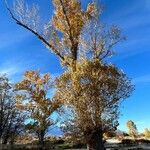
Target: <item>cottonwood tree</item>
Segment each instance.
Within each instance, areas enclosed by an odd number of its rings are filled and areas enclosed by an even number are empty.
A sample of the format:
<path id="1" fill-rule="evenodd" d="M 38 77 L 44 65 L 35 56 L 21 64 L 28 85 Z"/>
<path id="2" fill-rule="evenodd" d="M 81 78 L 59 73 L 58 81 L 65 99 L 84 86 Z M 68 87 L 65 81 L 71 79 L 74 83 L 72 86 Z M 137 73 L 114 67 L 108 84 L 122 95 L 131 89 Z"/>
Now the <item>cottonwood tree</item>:
<path id="1" fill-rule="evenodd" d="M 133 89 L 129 79 L 125 75 L 124 73 L 114 66 L 107 63 L 108 58 L 114 54 L 113 48 L 116 44 L 124 39 L 121 34 L 120 29 L 116 26 L 109 27 L 105 26 L 101 23 L 101 8 L 94 2 L 89 3 L 86 8 L 82 8 L 81 1 L 79 0 L 52 0 L 55 11 L 50 21 L 41 28 L 42 21 L 39 21 L 38 8 L 34 5 L 30 8 L 21 0 L 16 1 L 14 9 L 9 8 L 7 4 L 6 5 L 9 12 L 12 18 L 19 25 L 30 31 L 50 49 L 54 53 L 59 57 L 62 65 L 65 66 L 66 72 L 58 79 L 57 86 L 57 93 L 55 97 L 57 99 L 61 99 L 65 105 L 69 107 L 70 111 L 74 112 L 74 116 L 71 119 L 71 127 L 72 131 L 78 131 L 85 140 L 88 145 L 89 149 L 95 150 L 104 149 L 102 138 L 103 132 L 108 128 L 113 128 L 117 125 L 118 111 L 118 107 L 121 100 L 128 97 Z"/>
<path id="2" fill-rule="evenodd" d="M 29 117 L 28 119 L 32 120 L 26 126 L 26 130 L 27 128 L 30 132 L 35 133 L 39 140 L 39 143 L 43 145 L 44 143 L 44 138 L 47 132 L 49 127 L 55 124 L 55 121 L 51 118 L 53 113 L 57 111 L 60 108 L 61 104 L 58 100 L 54 100 L 53 98 L 48 98 L 48 95 L 53 86 L 53 83 L 51 79 L 49 74 L 39 75 L 41 74 L 37 71 L 26 71 L 26 72 L 24 75 L 24 79 L 20 82 L 16 84 L 15 90 L 18 91 L 19 91 L 18 96 L 19 98 L 20 96 L 20 104 L 18 104 L 18 106 L 28 112 L 29 112 Z M 22 102 L 22 97 L 24 97 L 24 99 Z"/>
<path id="3" fill-rule="evenodd" d="M 0 78 L 0 139 L 1 143 L 6 144 L 9 142 L 14 143 L 17 137 L 17 136 L 21 134 L 23 129 L 24 129 L 24 125 L 25 115 L 21 110 L 17 108 L 17 104 L 16 95 L 13 91 L 13 87 L 11 83 L 10 85 L 9 79 L 4 75 L 1 75 Z"/>
<path id="4" fill-rule="evenodd" d="M 118 123 L 118 118 L 119 112 L 118 108 L 121 100 L 129 96 L 132 88 L 130 81 L 126 76 L 126 75 L 113 65 L 103 64 L 98 60 L 84 60 L 76 65 L 76 72 L 69 70 L 64 73 L 57 81 L 57 89 L 56 98 L 61 99 L 66 106 L 71 109 L 70 114 L 70 118 L 64 122 L 66 126 L 64 126 L 64 130 L 67 131 L 67 134 L 76 136 L 76 138 L 80 136 L 88 145 L 90 149 L 97 149 L 101 147 L 103 149 L 103 143 L 102 139 L 103 137 L 103 133 L 116 130 Z M 72 116 L 71 114 L 72 111 Z"/>
<path id="5" fill-rule="evenodd" d="M 135 123 L 131 120 L 130 119 L 127 123 L 127 127 L 129 131 L 129 135 L 132 137 L 136 138 L 138 135 L 138 131 Z"/>

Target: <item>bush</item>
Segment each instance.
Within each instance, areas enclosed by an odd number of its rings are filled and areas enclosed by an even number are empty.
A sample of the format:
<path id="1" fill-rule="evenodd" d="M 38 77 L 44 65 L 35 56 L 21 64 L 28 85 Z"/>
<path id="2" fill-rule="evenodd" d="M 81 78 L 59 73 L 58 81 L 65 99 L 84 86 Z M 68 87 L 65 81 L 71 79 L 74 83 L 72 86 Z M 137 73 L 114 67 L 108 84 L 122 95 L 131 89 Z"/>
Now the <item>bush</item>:
<path id="1" fill-rule="evenodd" d="M 58 139 L 60 140 L 53 141 L 53 144 L 64 144 L 66 142 L 62 139 Z"/>
<path id="2" fill-rule="evenodd" d="M 150 140 L 144 139 L 140 139 L 136 141 L 139 143 L 150 144 Z"/>
<path id="3" fill-rule="evenodd" d="M 122 142 L 122 144 L 127 144 L 125 145 L 132 144 L 150 144 L 150 140 L 142 139 L 135 140 L 129 139 L 123 139 Z"/>
<path id="4" fill-rule="evenodd" d="M 59 148 L 65 149 L 69 149 L 72 148 L 72 145 L 68 144 L 61 144 L 63 145 L 59 145 Z"/>
<path id="5" fill-rule="evenodd" d="M 77 148 L 78 149 L 87 147 L 84 145 L 86 144 L 79 143 L 78 144 L 74 144 L 72 148 Z"/>
<path id="6" fill-rule="evenodd" d="M 136 144 L 136 141 L 135 140 L 127 139 L 123 139 L 121 143 L 124 144 L 128 145 L 129 144 Z"/>
<path id="7" fill-rule="evenodd" d="M 146 138 L 150 138 L 150 129 L 145 129 L 144 134 Z"/>
<path id="8" fill-rule="evenodd" d="M 112 131 L 109 131 L 104 133 L 104 137 L 109 138 L 115 137 L 116 135 L 116 133 Z"/>
<path id="9" fill-rule="evenodd" d="M 60 145 L 59 144 L 59 148 L 66 149 L 78 149 L 85 148 L 87 147 L 83 144 L 68 144 L 70 143 L 66 144 L 68 143 Z"/>

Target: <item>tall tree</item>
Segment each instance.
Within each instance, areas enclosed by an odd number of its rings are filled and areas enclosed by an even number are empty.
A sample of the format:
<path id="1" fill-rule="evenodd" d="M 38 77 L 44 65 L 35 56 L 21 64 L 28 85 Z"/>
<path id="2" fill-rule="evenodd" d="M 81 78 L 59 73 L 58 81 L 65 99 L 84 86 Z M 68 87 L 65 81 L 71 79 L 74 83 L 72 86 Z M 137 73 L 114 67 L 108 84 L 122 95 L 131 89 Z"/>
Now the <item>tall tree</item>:
<path id="1" fill-rule="evenodd" d="M 124 39 L 120 35 L 120 30 L 115 26 L 114 26 L 107 30 L 103 24 L 99 20 L 102 12 L 100 7 L 94 2 L 89 3 L 86 9 L 81 8 L 81 0 L 52 0 L 55 9 L 55 13 L 52 17 L 47 23 L 43 25 L 42 20 L 39 15 L 38 6 L 34 4 L 30 7 L 26 4 L 24 0 L 14 0 L 14 6 L 11 10 L 8 5 L 6 0 L 5 1 L 6 6 L 13 20 L 19 25 L 26 29 L 32 33 L 40 40 L 45 44 L 47 48 L 48 48 L 58 56 L 63 63 L 68 66 L 73 65 L 73 68 L 75 68 L 75 63 L 79 57 L 80 50 L 86 45 L 86 54 L 89 54 L 91 51 L 94 52 L 94 57 L 103 59 L 107 57 L 112 55 L 112 49 L 115 44 L 119 42 Z"/>
<path id="2" fill-rule="evenodd" d="M 76 67 L 76 72 L 70 70 L 66 71 L 57 81 L 57 89 L 56 98 L 61 99 L 66 106 L 70 109 L 70 117 L 65 122 L 64 130 L 69 134 L 77 137 L 81 137 L 87 144 L 90 150 L 104 149 L 103 144 L 103 133 L 116 130 L 118 125 L 118 121 L 119 110 L 118 108 L 121 100 L 126 98 L 131 95 L 132 87 L 130 81 L 126 76 L 126 75 L 113 65 L 103 64 L 98 60 L 82 60 L 82 62 L 78 63 Z"/>
<path id="3" fill-rule="evenodd" d="M 25 28 L 31 32 L 36 36 L 50 49 L 60 58 L 62 65 L 66 66 L 66 71 L 57 82 L 57 91 L 56 98 L 61 99 L 65 105 L 71 106 L 71 111 L 74 111 L 73 122 L 71 126 L 75 127 L 78 133 L 85 133 L 81 136 L 86 138 L 89 149 L 94 150 L 105 149 L 102 140 L 102 133 L 106 128 L 106 124 L 112 125 L 112 128 L 116 126 L 116 122 L 118 115 L 118 108 L 120 100 L 129 97 L 133 88 L 129 79 L 119 69 L 112 65 L 107 64 L 105 60 L 114 54 L 113 48 L 116 44 L 124 39 L 121 34 L 120 29 L 116 26 L 109 27 L 102 24 L 101 19 L 102 9 L 94 2 L 89 3 L 86 8 L 82 8 L 81 1 L 79 0 L 52 0 L 55 9 L 55 13 L 52 17 L 51 21 L 41 28 L 40 24 L 43 24 L 39 21 L 38 8 L 34 5 L 30 10 L 23 0 L 17 0 L 14 6 L 15 6 L 13 10 L 6 5 L 11 17 L 15 20 L 17 24 Z M 75 132 L 75 129 L 71 130 Z"/>
<path id="4" fill-rule="evenodd" d="M 29 119 L 32 121 L 25 127 L 28 129 L 33 133 L 34 133 L 38 136 L 39 140 L 39 142 L 42 146 L 44 143 L 44 138 L 47 132 L 49 127 L 52 125 L 54 125 L 55 121 L 51 118 L 52 114 L 60 108 L 61 104 L 58 100 L 54 100 L 53 98 L 48 98 L 48 95 L 50 91 L 51 88 L 52 90 L 53 83 L 51 79 L 49 74 L 39 75 L 41 74 L 37 71 L 26 71 L 26 72 L 24 75 L 24 79 L 20 82 L 16 84 L 16 90 L 20 92 L 18 95 L 21 99 L 20 100 L 20 104 L 19 104 L 24 110 L 29 112 Z M 22 97 L 24 97 L 24 101 L 22 101 Z"/>
<path id="5" fill-rule="evenodd" d="M 131 120 L 130 119 L 127 123 L 127 127 L 129 131 L 129 135 L 132 137 L 136 138 L 138 135 L 138 131 L 135 123 Z"/>

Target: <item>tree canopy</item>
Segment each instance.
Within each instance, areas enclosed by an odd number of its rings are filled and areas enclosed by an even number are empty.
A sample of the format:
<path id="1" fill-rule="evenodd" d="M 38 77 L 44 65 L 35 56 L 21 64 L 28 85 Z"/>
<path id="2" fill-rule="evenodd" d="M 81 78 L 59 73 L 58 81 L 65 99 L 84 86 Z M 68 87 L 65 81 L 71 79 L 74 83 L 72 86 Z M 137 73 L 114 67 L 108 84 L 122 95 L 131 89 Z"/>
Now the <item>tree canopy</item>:
<path id="1" fill-rule="evenodd" d="M 16 84 L 15 89 L 17 91 L 19 91 L 18 96 L 19 98 L 20 96 L 20 104 L 17 106 L 19 107 L 28 112 L 29 112 L 29 119 L 32 121 L 25 127 L 37 135 L 41 144 L 44 142 L 44 137 L 48 130 L 48 128 L 56 123 L 52 118 L 52 115 L 53 113 L 58 111 L 58 110 L 61 106 L 61 104 L 59 100 L 54 100 L 53 98 L 49 98 L 50 95 L 48 95 L 53 86 L 53 82 L 51 79 L 49 74 L 39 75 L 41 74 L 37 71 L 26 71 L 26 73 L 24 75 L 24 79 L 20 82 Z M 23 96 L 23 101 L 22 99 Z"/>
<path id="2" fill-rule="evenodd" d="M 18 110 L 17 103 L 16 95 L 13 91 L 13 86 L 10 82 L 6 75 L 1 75 L 0 78 L 0 140 L 3 144 L 7 144 L 9 142 L 14 142 L 17 136 L 21 134 L 24 128 L 24 121 L 26 117 L 22 112 L 19 108 Z"/>

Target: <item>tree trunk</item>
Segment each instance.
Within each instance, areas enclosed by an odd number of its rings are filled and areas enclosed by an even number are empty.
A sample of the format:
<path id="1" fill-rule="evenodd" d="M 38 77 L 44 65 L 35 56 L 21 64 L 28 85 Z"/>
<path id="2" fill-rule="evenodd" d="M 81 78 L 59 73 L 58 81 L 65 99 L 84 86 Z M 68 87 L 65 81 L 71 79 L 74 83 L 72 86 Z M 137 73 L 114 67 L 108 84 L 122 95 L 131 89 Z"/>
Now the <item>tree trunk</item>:
<path id="1" fill-rule="evenodd" d="M 3 139 L 3 143 L 1 144 L 7 144 L 8 142 L 8 137 L 6 137 Z"/>
<path id="2" fill-rule="evenodd" d="M 9 129 L 7 129 L 7 130 L 3 137 L 3 141 L 2 144 L 7 144 L 10 137 Z"/>
<path id="3" fill-rule="evenodd" d="M 44 145 L 44 133 L 45 132 L 41 131 L 38 136 L 39 138 L 39 143 L 41 147 L 42 149 Z"/>
<path id="4" fill-rule="evenodd" d="M 39 142 L 41 146 L 44 146 L 44 137 L 42 135 Z"/>
<path id="5" fill-rule="evenodd" d="M 94 131 L 89 137 L 88 135 L 87 146 L 87 150 L 106 150 L 104 144 L 103 139 L 103 135 L 101 131 Z"/>

